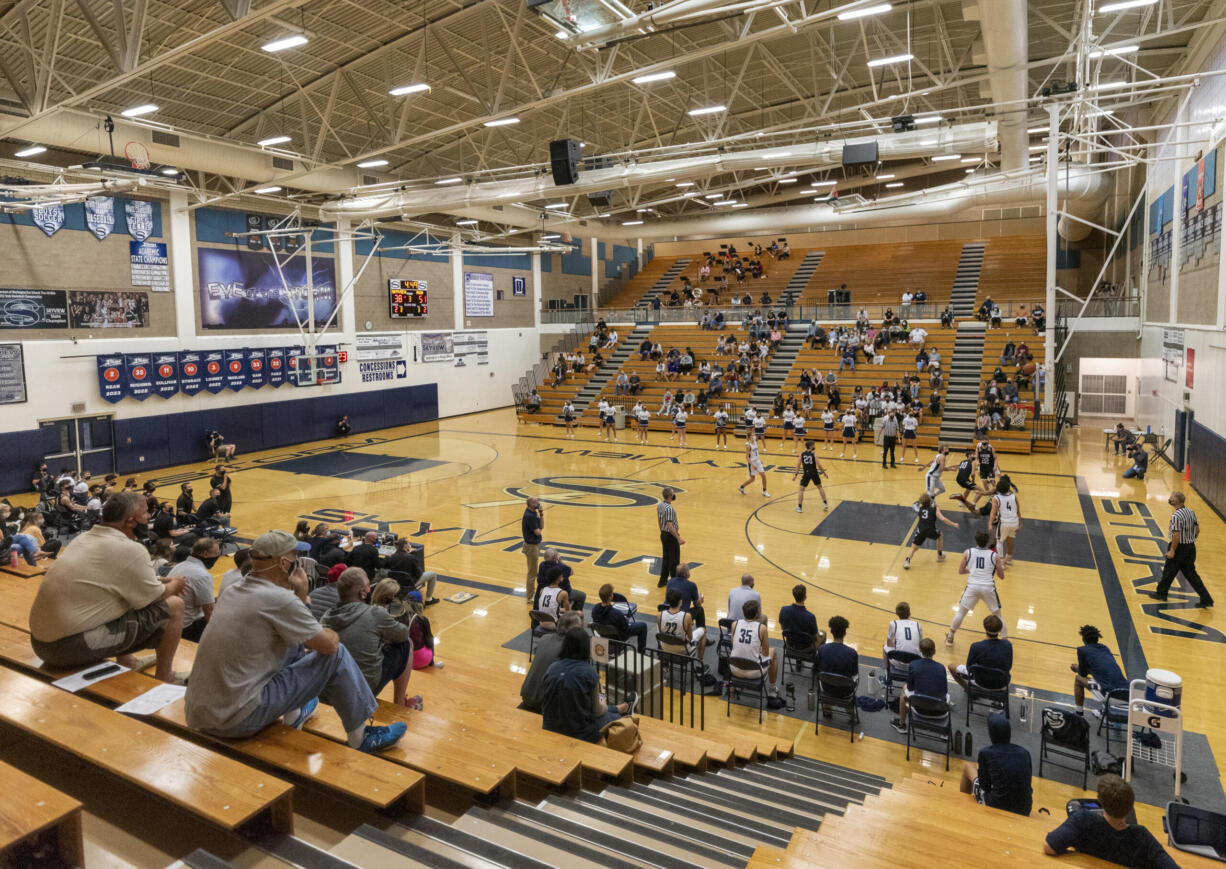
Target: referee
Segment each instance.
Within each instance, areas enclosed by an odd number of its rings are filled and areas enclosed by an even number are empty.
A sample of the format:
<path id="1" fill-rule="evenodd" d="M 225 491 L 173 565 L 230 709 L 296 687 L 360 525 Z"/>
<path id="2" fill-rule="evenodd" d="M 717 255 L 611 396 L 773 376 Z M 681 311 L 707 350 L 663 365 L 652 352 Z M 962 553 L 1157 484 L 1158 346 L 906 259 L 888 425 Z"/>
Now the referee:
<path id="1" fill-rule="evenodd" d="M 1175 509 L 1170 521 L 1169 531 L 1172 538 L 1167 549 L 1163 573 L 1154 594 L 1155 598 L 1165 602 L 1170 587 L 1177 573 L 1181 572 L 1199 596 L 1198 606 L 1202 608 L 1212 607 L 1214 602 L 1195 568 L 1196 549 L 1195 543 L 1199 533 L 1199 526 L 1195 513 L 1185 505 L 1185 497 L 1183 493 L 1174 490 L 1167 501 Z"/>
<path id="2" fill-rule="evenodd" d="M 661 569 L 658 587 L 665 587 L 675 574 L 681 558 L 680 547 L 686 542 L 679 536 L 678 520 L 672 503 L 675 499 L 677 493 L 670 487 L 665 487 L 662 493 L 663 500 L 656 505 L 662 546 Z"/>
<path id="3" fill-rule="evenodd" d="M 886 458 L 888 454 L 890 463 L 888 467 L 892 468 L 896 467 L 895 456 L 895 450 L 899 429 L 897 418 L 893 413 L 887 413 L 880 422 L 882 437 L 882 467 L 886 469 Z"/>

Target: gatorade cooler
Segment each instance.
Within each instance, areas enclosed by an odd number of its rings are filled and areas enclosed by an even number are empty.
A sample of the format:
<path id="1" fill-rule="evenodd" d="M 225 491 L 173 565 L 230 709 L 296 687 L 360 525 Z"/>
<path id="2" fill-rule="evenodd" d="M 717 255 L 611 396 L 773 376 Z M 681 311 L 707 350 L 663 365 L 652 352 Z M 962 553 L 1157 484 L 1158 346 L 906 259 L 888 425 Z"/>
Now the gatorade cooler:
<path id="1" fill-rule="evenodd" d="M 1170 671 L 1159 669 L 1149 669 L 1146 674 L 1146 689 L 1145 696 L 1146 700 L 1155 702 L 1174 707 L 1180 707 L 1182 696 L 1182 681 L 1181 677 Z M 1172 713 L 1155 708 L 1149 710 L 1156 714 L 1172 717 Z"/>
<path id="2" fill-rule="evenodd" d="M 618 405 L 613 408 L 614 422 L 614 426 L 615 430 L 624 430 L 626 427 L 626 411 L 624 406 Z"/>

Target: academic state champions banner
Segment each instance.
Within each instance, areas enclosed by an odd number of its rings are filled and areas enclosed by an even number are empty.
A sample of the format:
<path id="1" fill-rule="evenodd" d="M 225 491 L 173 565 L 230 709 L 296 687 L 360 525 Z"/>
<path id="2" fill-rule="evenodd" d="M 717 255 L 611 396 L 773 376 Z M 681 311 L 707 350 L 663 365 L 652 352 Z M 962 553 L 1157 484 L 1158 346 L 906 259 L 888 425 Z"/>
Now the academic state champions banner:
<path id="1" fill-rule="evenodd" d="M 279 328 L 295 328 L 309 320 L 308 297 L 309 292 L 305 257 L 280 255 L 237 248 L 218 249 L 201 247 L 197 249 L 201 319 L 204 329 L 239 330 Z M 315 254 L 311 262 L 315 323 L 321 326 L 328 321 L 336 307 L 337 297 L 333 259 Z"/>
<path id="2" fill-rule="evenodd" d="M 202 391 L 218 394 L 228 389 L 233 391 L 270 386 L 277 388 L 289 383 L 305 386 L 340 382 L 339 354 L 337 345 L 319 345 L 316 349 L 316 362 L 314 370 L 303 346 L 202 351 L 171 351 L 141 354 L 104 354 L 96 357 L 100 394 L 104 400 L 114 404 L 124 398 L 143 400 L 153 395 L 168 399 L 179 392 L 191 397 Z M 291 377 L 290 372 L 300 368 L 308 375 L 300 382 Z"/>

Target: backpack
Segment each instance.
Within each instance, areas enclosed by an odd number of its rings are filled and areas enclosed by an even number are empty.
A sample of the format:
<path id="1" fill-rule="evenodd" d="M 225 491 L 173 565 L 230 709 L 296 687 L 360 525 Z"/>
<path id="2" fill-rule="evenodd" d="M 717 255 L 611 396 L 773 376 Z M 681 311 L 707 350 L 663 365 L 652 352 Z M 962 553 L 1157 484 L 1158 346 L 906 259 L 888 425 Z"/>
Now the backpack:
<path id="1" fill-rule="evenodd" d="M 1063 747 L 1076 750 L 1085 750 L 1089 743 L 1089 724 L 1082 715 L 1061 709 L 1047 707 L 1042 710 L 1042 731 L 1048 740 Z"/>
<path id="2" fill-rule="evenodd" d="M 1095 750 L 1091 754 L 1091 766 L 1092 772 L 1096 775 L 1101 775 L 1109 773 L 1122 776 L 1123 774 L 1123 760 L 1104 751 Z"/>

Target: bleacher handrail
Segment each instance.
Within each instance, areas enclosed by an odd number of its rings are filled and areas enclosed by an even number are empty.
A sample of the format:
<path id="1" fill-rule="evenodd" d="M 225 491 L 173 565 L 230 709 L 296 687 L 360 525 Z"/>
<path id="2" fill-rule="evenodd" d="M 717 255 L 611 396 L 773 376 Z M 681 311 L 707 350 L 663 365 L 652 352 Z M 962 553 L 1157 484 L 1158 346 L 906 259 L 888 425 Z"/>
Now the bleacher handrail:
<path id="1" fill-rule="evenodd" d="M 703 690 L 704 669 L 698 658 L 667 652 L 649 647 L 640 653 L 636 645 L 613 639 L 605 639 L 608 646 L 608 663 L 597 663 L 597 670 L 606 688 L 607 701 L 610 707 L 628 699 L 630 689 L 638 694 L 639 702 L 636 714 L 665 720 L 665 712 L 670 723 L 687 724 L 687 698 L 688 702 L 688 726 L 705 730 L 705 694 Z M 609 679 L 609 669 L 618 662 L 635 677 L 632 689 L 616 678 Z M 660 678 L 648 684 L 647 675 L 658 672 Z M 669 675 L 666 685 L 665 673 Z"/>

